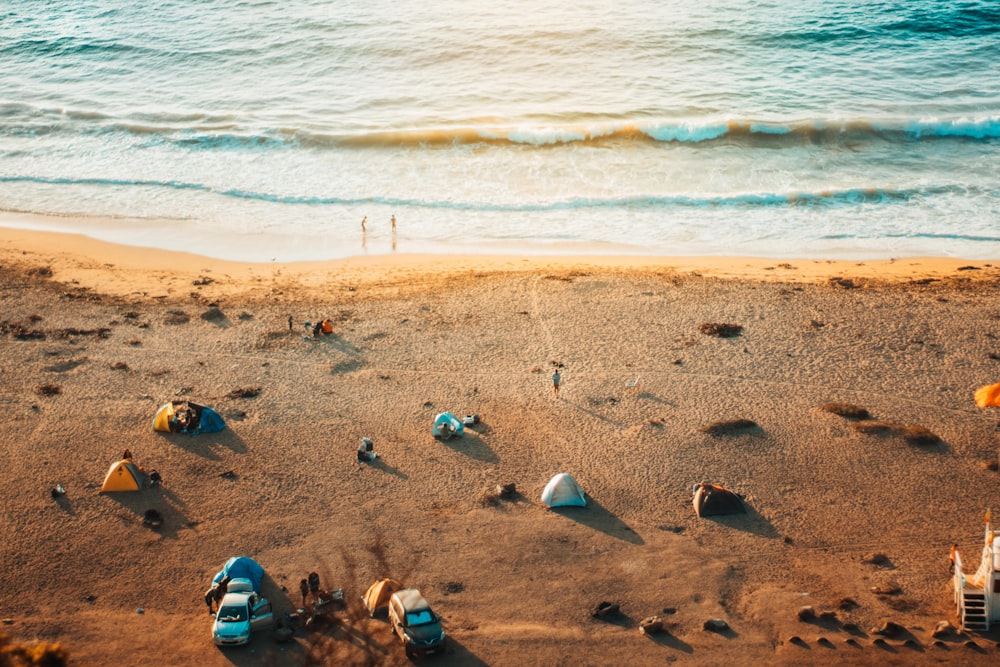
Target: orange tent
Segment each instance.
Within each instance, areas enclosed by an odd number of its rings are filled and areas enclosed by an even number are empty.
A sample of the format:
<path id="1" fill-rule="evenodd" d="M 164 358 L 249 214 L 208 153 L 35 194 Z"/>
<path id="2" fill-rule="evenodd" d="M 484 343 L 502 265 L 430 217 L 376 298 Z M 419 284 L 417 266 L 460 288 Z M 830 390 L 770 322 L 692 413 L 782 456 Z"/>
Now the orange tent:
<path id="1" fill-rule="evenodd" d="M 1000 383 L 984 386 L 976 390 L 975 395 L 975 401 L 978 407 L 982 408 L 989 406 L 1000 407 Z"/>
<path id="2" fill-rule="evenodd" d="M 119 492 L 138 491 L 141 489 L 144 476 L 137 466 L 129 459 L 124 459 L 120 461 L 112 464 L 106 475 L 101 488 L 101 493 L 110 492 Z"/>
<path id="3" fill-rule="evenodd" d="M 403 587 L 398 581 L 388 578 L 384 578 L 372 584 L 366 592 L 363 598 L 365 606 L 371 616 L 374 617 L 381 612 L 387 612 L 389 599 L 393 593 L 403 589 Z"/>

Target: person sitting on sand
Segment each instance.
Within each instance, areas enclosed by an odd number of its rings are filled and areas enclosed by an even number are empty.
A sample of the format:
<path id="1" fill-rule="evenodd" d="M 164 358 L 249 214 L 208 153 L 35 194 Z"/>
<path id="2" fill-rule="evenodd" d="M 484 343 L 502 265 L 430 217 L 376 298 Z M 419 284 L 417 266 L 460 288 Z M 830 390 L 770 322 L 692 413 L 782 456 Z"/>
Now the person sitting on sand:
<path id="1" fill-rule="evenodd" d="M 333 327 L 332 322 L 328 319 L 324 319 L 321 324 L 321 330 L 324 335 L 329 335 L 333 333 Z"/>
<path id="2" fill-rule="evenodd" d="M 122 459 L 131 461 L 133 459 L 133 455 L 130 449 L 126 448 L 122 456 Z"/>
<path id="3" fill-rule="evenodd" d="M 361 444 L 359 446 L 357 452 L 357 458 L 358 462 L 370 462 L 375 460 L 379 456 L 373 449 L 373 444 L 371 438 L 362 438 Z"/>
<path id="4" fill-rule="evenodd" d="M 441 440 L 448 440 L 454 435 L 456 430 L 453 425 L 449 422 L 442 422 L 439 427 L 440 435 Z"/>

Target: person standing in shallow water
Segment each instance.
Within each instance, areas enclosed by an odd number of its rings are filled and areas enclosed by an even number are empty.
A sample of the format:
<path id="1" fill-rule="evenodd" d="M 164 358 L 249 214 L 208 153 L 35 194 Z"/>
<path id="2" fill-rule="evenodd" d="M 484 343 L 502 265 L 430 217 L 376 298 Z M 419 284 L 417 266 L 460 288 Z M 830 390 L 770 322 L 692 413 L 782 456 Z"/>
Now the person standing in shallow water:
<path id="1" fill-rule="evenodd" d="M 556 368 L 552 376 L 554 396 L 557 397 L 559 396 L 561 377 L 560 369 Z"/>
<path id="2" fill-rule="evenodd" d="M 395 233 L 397 229 L 397 224 L 395 215 L 393 214 L 391 217 L 391 231 Z"/>

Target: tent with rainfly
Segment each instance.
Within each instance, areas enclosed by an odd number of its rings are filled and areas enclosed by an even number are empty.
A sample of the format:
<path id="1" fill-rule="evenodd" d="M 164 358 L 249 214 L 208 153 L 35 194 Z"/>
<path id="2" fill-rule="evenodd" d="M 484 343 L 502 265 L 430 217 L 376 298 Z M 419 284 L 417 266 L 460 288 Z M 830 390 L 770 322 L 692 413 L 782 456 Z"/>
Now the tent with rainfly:
<path id="1" fill-rule="evenodd" d="M 392 594 L 403 589 L 402 583 L 390 578 L 383 578 L 372 584 L 367 590 L 363 597 L 364 604 L 371 617 L 375 617 L 380 612 L 387 612 L 389 600 Z"/>
<path id="2" fill-rule="evenodd" d="M 996 407 L 1000 407 L 1000 383 L 984 386 L 977 389 L 974 395 L 975 401 L 978 407 L 982 408 L 990 406 Z"/>
<path id="3" fill-rule="evenodd" d="M 216 575 L 213 579 L 213 584 L 219 584 L 224 578 L 235 579 L 246 579 L 250 581 L 254 592 L 260 593 L 264 571 L 263 567 L 254 560 L 248 557 L 239 556 L 230 558 Z"/>
<path id="4" fill-rule="evenodd" d="M 582 489 L 573 477 L 567 473 L 559 473 L 548 482 L 543 491 L 541 497 L 542 502 L 550 507 L 571 506 L 585 507 L 587 503 Z"/>
<path id="5" fill-rule="evenodd" d="M 112 464 L 106 475 L 100 491 L 101 493 L 112 492 L 131 492 L 140 490 L 145 476 L 131 459 L 123 459 Z"/>
<path id="6" fill-rule="evenodd" d="M 179 403 L 170 402 L 163 405 L 156 413 L 153 420 L 153 430 L 161 432 L 180 432 L 196 434 L 201 433 L 213 433 L 223 430 L 226 426 L 225 422 L 220 415 L 211 408 L 188 401 Z M 195 417 L 195 427 L 182 428 L 177 422 L 175 416 L 178 409 L 186 404 L 191 409 Z"/>

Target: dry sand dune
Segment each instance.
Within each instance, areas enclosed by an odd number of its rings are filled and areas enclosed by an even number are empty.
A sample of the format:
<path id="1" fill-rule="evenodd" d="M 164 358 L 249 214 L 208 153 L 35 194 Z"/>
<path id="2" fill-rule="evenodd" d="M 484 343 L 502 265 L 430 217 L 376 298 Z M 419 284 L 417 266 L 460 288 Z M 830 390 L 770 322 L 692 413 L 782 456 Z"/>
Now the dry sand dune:
<path id="1" fill-rule="evenodd" d="M 421 589 L 444 618 L 451 646 L 439 664 L 533 665 L 690 664 L 971 664 L 992 660 L 996 638 L 956 638 L 934 647 L 929 633 L 938 620 L 956 620 L 948 586 L 948 546 L 956 541 L 975 563 L 986 508 L 997 505 L 997 413 L 976 409 L 971 392 L 1000 376 L 1000 271 L 988 263 L 911 260 L 862 264 L 733 260 L 397 258 L 296 266 L 243 266 L 111 246 L 65 237 L 5 231 L 0 234 L 3 320 L 2 353 L 0 608 L 12 638 L 64 642 L 79 665 L 302 664 L 310 650 L 332 664 L 405 663 L 402 649 L 383 622 L 343 613 L 344 627 L 281 645 L 262 635 L 246 650 L 213 648 L 202 592 L 228 556 L 249 554 L 267 568 L 266 591 L 282 612 L 298 606 L 298 580 L 314 569 L 353 603 L 373 579 L 389 575 Z M 215 406 L 231 427 L 216 435 L 155 434 L 149 424 L 159 404 L 185 398 Z M 135 494 L 98 495 L 102 474 L 125 447 L 164 476 L 164 487 Z M 916 446 L 896 434 L 865 434 L 820 406 L 832 401 L 864 407 L 878 420 L 929 429 L 940 441 Z M 691 510 L 690 487 L 706 479 L 746 495 L 748 515 L 699 520 Z M 548 510 L 537 499 L 550 476 L 571 472 L 588 494 L 588 508 Z M 437 412 L 479 413 L 483 421 L 461 438 L 441 443 L 430 436 L 431 420 Z M 907 627 L 917 645 L 874 646 L 870 629 L 889 618 Z M 335 335 L 307 342 L 304 322 L 330 316 Z M 358 465 L 353 452 L 362 435 L 374 438 L 379 461 Z M 733 418 L 752 420 L 754 427 L 714 436 L 703 427 Z M 725 339 L 701 333 L 702 323 L 739 323 L 740 335 Z M 805 604 L 837 615 L 826 623 L 800 623 L 795 614 Z M 661 613 L 670 633 L 643 637 L 638 622 Z M 622 613 L 599 621 L 590 614 L 602 600 L 620 604 Z M 158 509 L 166 520 L 157 532 L 140 525 L 146 509 Z M 509 501 L 492 497 L 498 483 L 516 483 L 519 496 Z M 549 374 L 556 363 L 564 367 L 561 395 L 554 399 Z M 728 621 L 728 632 L 705 632 L 701 626 L 712 617 Z M 57 503 L 48 492 L 58 482 L 68 491 Z M 872 593 L 880 585 L 899 588 L 892 596 Z"/>

